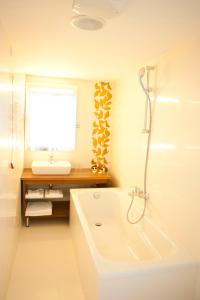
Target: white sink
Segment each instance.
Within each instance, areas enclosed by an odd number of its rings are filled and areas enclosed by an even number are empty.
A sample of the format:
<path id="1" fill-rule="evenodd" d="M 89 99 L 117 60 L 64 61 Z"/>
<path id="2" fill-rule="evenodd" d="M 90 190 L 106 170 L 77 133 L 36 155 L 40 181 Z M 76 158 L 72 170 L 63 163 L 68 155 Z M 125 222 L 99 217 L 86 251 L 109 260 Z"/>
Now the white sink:
<path id="1" fill-rule="evenodd" d="M 32 164 L 32 170 L 33 174 L 44 175 L 67 175 L 70 173 L 71 169 L 71 164 L 67 161 L 51 161 L 53 162 L 47 161 L 33 161 Z"/>

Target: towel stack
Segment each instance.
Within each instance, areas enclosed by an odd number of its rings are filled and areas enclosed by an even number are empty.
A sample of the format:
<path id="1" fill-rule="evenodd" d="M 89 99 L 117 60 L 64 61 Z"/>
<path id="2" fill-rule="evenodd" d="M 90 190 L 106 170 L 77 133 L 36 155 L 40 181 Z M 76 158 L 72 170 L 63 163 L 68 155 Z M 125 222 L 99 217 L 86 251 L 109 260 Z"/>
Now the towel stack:
<path id="1" fill-rule="evenodd" d="M 62 190 L 45 190 L 45 199 L 61 199 L 63 198 L 63 194 Z"/>
<path id="2" fill-rule="evenodd" d="M 44 202 L 39 201 L 41 202 L 28 202 L 25 214 L 26 217 L 31 216 L 45 216 L 52 215 L 52 202 L 48 201 L 42 201 Z"/>
<path id="3" fill-rule="evenodd" d="M 27 191 L 25 197 L 27 201 L 28 199 L 25 215 L 26 217 L 37 216 L 47 216 L 52 215 L 52 202 L 50 201 L 59 201 L 64 198 L 63 197 L 63 191 L 61 190 L 52 190 L 54 189 L 46 190 L 42 189 L 39 189 L 35 190 L 29 190 Z"/>
<path id="4" fill-rule="evenodd" d="M 27 200 L 46 199 L 62 199 L 63 197 L 63 191 L 61 190 L 50 190 L 38 189 L 36 190 L 28 190 L 25 196 L 25 197 Z"/>
<path id="5" fill-rule="evenodd" d="M 44 189 L 38 189 L 36 190 L 28 190 L 26 194 L 25 193 L 25 198 L 28 199 L 43 199 L 44 197 Z"/>

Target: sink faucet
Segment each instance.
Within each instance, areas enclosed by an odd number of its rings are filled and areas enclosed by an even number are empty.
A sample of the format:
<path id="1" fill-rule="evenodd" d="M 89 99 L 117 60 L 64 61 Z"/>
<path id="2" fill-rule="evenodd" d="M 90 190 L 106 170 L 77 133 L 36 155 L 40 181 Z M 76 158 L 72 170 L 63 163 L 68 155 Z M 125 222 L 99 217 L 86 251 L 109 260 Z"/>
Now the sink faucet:
<path id="1" fill-rule="evenodd" d="M 51 152 L 49 155 L 49 161 L 51 165 L 54 161 L 54 154 Z"/>

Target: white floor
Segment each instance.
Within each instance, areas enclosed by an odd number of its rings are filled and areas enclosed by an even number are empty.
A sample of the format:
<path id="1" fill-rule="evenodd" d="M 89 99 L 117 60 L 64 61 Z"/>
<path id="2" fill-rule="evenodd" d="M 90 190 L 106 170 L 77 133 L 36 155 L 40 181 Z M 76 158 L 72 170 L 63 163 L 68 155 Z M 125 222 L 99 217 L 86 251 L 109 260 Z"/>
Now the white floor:
<path id="1" fill-rule="evenodd" d="M 76 261 L 73 247 L 70 235 L 69 225 L 61 221 L 38 221 L 34 221 L 29 228 L 23 227 L 20 235 L 20 239 L 13 270 L 7 296 L 6 300 L 67 300 L 84 300 Z"/>

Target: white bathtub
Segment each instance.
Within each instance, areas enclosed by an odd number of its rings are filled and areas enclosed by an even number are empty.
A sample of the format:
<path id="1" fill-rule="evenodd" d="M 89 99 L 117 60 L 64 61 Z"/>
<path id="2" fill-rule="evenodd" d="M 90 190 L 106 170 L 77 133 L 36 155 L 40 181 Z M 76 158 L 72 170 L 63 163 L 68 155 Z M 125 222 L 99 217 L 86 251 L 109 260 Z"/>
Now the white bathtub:
<path id="1" fill-rule="evenodd" d="M 162 230 L 158 228 L 150 217 L 145 217 L 140 223 L 133 225 L 127 222 L 126 217 L 127 208 L 130 202 L 130 197 L 120 189 L 116 188 L 104 188 L 100 189 L 89 189 L 71 190 L 70 222 L 71 230 L 79 265 L 80 273 L 86 300 L 191 300 L 195 299 L 195 281 L 197 269 L 195 262 L 187 258 Z"/>

